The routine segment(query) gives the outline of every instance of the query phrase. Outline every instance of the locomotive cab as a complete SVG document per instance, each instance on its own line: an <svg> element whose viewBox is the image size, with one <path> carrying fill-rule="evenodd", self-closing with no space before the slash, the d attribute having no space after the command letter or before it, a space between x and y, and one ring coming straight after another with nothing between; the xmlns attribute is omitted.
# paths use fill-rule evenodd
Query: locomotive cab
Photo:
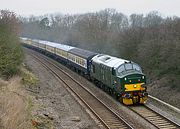
<svg viewBox="0 0 180 129"><path fill-rule="evenodd" d="M119 82L120 88L120 90L119 88L121 94L120 98L123 103L127 105L136 104L140 103L141 104L145 103L146 100L148 95L146 91L147 88L145 84L146 84L146 76L143 74L141 69L139 65L133 62L125 62L125 63L121 65L116 69L116 73L117 81Z"/></svg>

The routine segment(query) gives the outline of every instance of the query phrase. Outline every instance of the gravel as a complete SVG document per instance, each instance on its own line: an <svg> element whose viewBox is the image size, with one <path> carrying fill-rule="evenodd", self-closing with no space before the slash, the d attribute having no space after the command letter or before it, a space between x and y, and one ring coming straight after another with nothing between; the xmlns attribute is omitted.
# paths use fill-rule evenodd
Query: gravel
<svg viewBox="0 0 180 129"><path fill-rule="evenodd" d="M49 119L47 120L53 123L53 127L50 128L63 129L63 128L68 129L81 129L81 128L85 129L87 128L96 129L100 128L92 119L85 109L84 109L64 87L62 83L58 81L57 80L50 72L39 64L35 59L28 55L27 54L24 62L27 67L32 70L33 73L37 76L39 80L38 87L35 92L32 93L35 97L34 105L36 105L32 112L33 116L43 119ZM44 127L41 128L49 128L48 123L49 122L43 122L48 125L46 125L40 124Z"/></svg>

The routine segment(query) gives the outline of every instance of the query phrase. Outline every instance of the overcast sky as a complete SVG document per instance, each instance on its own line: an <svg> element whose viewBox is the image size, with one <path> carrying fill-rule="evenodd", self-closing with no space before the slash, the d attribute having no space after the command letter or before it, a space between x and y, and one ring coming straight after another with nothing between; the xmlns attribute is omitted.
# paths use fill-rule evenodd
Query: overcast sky
<svg viewBox="0 0 180 129"><path fill-rule="evenodd" d="M163 16L173 16L175 15L180 17L180 0L0 0L0 9L7 9L15 12L19 15L28 16L32 14L35 15L43 15L49 13L54 13L73 14L80 13L93 12L101 10L107 8L113 8L120 12L125 13L123 14L129 15L133 13L140 13L147 14L148 12L156 10L157 11Z"/></svg>

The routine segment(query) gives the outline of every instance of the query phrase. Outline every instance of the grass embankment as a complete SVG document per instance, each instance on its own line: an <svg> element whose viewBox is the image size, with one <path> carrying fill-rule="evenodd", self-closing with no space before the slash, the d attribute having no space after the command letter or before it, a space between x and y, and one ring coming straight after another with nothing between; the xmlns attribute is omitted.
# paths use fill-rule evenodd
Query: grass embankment
<svg viewBox="0 0 180 129"><path fill-rule="evenodd" d="M26 81L21 81L25 79L22 78L27 78L27 76L35 79L31 79L32 81L28 81L28 85L31 84L35 85L37 81L33 81L35 80L37 80L37 79L28 74L26 72L24 69L20 71L22 72L21 76L15 76L10 79L7 81L0 79L0 113L0 126L1 128L12 129L20 129L24 128L28 129L32 129L34 128L31 122L32 118L32 114L33 102L32 102L34 98L26 91L24 86L27 84Z"/></svg>
<svg viewBox="0 0 180 129"><path fill-rule="evenodd" d="M13 77L7 81L5 80L0 79L0 128L9 129L33 129L48 128L52 128L52 122L48 119L44 117L42 117L36 112L40 107L41 109L42 105L36 102L36 96L32 93L34 92L28 92L27 89L34 91L37 89L38 83L38 78L33 74L25 68L21 68L19 74L20 72L20 74Z"/></svg>

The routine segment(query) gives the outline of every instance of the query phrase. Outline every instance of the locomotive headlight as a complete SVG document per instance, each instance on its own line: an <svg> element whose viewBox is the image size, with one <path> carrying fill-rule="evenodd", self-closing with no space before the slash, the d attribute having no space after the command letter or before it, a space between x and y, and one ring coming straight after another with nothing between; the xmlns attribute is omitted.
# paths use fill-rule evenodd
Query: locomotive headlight
<svg viewBox="0 0 180 129"><path fill-rule="evenodd" d="M126 81L127 79L125 76L124 80Z"/></svg>
<svg viewBox="0 0 180 129"><path fill-rule="evenodd" d="M142 76L142 80L143 79L146 77Z"/></svg>

